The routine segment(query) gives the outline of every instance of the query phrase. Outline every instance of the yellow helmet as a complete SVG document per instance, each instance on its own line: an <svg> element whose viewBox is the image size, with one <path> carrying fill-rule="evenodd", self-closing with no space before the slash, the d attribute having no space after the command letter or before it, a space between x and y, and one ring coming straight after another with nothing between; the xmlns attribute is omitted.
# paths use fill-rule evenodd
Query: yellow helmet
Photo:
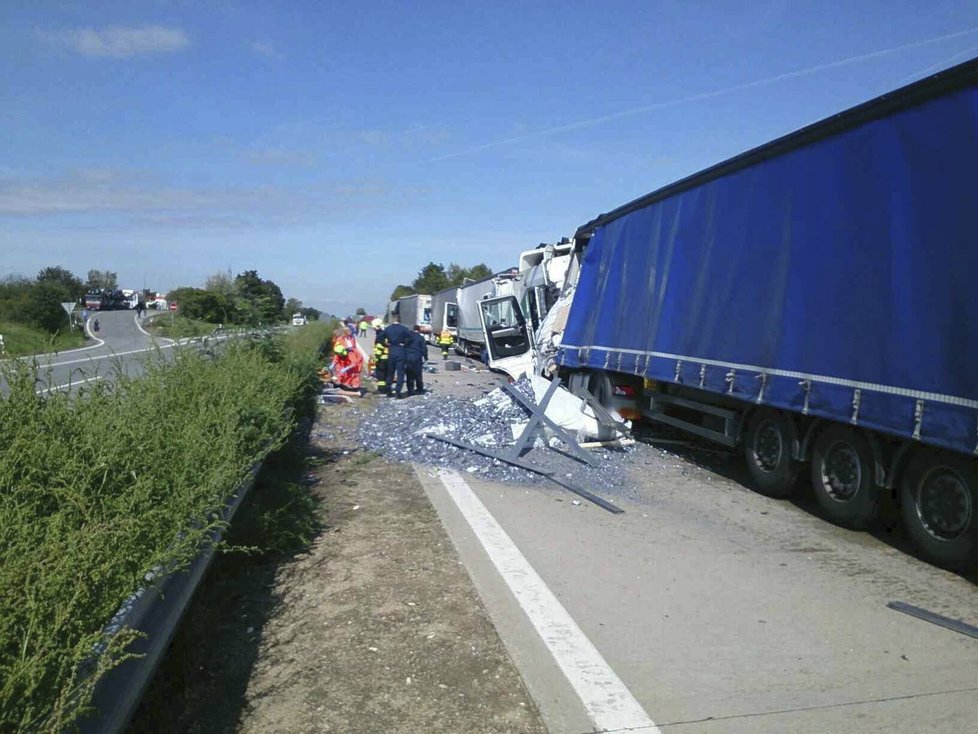
<svg viewBox="0 0 978 734"><path fill-rule="evenodd" d="M376 329L380 329L383 328L383 323L382 319L378 318L375 318L371 323L372 327Z"/></svg>
<svg viewBox="0 0 978 734"><path fill-rule="evenodd" d="M347 350L343 344L338 342L334 346L334 353L339 355L343 355L347 353Z"/></svg>

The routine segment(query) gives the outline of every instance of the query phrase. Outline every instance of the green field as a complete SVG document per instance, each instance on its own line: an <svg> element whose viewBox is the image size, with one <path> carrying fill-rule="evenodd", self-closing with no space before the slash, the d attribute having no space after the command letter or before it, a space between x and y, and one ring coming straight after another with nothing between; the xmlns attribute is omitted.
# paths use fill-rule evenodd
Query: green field
<svg viewBox="0 0 978 734"><path fill-rule="evenodd" d="M3 337L4 345L4 352L0 356L14 357L60 351L81 347L85 345L86 341L79 329L68 332L63 332L53 335L43 330L12 322L0 322L0 333Z"/></svg>
<svg viewBox="0 0 978 734"><path fill-rule="evenodd" d="M97 646L106 646L98 665L101 672L119 661L132 635L105 640L102 629L125 599L139 588L149 569L185 565L195 556L208 532L220 525L217 514L256 462L285 443L301 417L313 414L319 385L315 370L317 355L329 336L329 324L316 324L285 336L229 342L215 352L179 351L170 364L151 357L144 376L134 380L118 374L72 398L61 392L38 398L30 369L6 365L11 392L0 400L0 550L0 731L61 731L69 727L90 694L95 679L77 672Z"/></svg>

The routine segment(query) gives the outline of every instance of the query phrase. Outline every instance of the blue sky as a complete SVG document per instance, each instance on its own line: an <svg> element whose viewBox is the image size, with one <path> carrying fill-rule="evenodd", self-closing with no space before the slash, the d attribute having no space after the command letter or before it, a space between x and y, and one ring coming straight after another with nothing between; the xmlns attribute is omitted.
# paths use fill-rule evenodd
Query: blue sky
<svg viewBox="0 0 978 734"><path fill-rule="evenodd" d="M213 272L254 269L309 305L338 313L379 309L396 283L409 282L427 261L508 268L521 250L567 235L601 212L763 142L978 54L978 4L971 2L740 2L726 1L478 2L421 0L409 2L56 2L7 0L0 9L0 277L60 264L82 275L90 268L116 270L125 287L199 285Z"/></svg>

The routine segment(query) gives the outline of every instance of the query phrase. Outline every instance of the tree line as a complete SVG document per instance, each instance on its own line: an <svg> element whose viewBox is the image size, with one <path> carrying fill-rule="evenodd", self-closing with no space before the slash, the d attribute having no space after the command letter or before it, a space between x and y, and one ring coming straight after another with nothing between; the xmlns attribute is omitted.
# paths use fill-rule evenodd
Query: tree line
<svg viewBox="0 0 978 734"><path fill-rule="evenodd" d="M397 285L392 292L390 297L391 301L413 294L432 294L451 287L461 286L468 280L478 280L492 276L493 272L488 266L483 263L467 268L451 262L447 267L440 263L430 262L420 270L418 275L410 285Z"/></svg>
<svg viewBox="0 0 978 734"><path fill-rule="evenodd" d="M318 309L303 306L302 302L294 298L285 299L280 287L271 280L261 278L256 270L247 270L232 278L230 273L217 273L207 278L203 288L191 287L179 287L166 294L169 301L178 303L179 313L184 317L213 323L237 325L252 325L274 323L286 319L295 313L302 313L309 320L317 320L321 313Z"/></svg>
<svg viewBox="0 0 978 734"><path fill-rule="evenodd" d="M68 317L61 304L69 302L78 303L87 291L93 288L113 289L117 287L117 274L110 271L89 270L84 281L69 270L59 266L44 267L34 278L15 275L0 280L0 322L10 322L22 324L54 334L65 329L68 324Z"/></svg>
<svg viewBox="0 0 978 734"><path fill-rule="evenodd" d="M285 299L279 286L270 280L262 279L255 270L248 270L232 278L230 274L218 273L208 278L203 288L179 287L166 294L169 301L178 301L181 316L213 323L249 325L280 322L298 311L311 320L319 319L319 309L306 307L296 298ZM118 288L117 273L107 270L88 270L85 281L61 266L44 267L34 278L15 275L0 279L0 321L21 324L55 334L65 330L69 322L62 303L81 303L86 293L93 289L114 290ZM144 298L152 298L155 294L144 290Z"/></svg>

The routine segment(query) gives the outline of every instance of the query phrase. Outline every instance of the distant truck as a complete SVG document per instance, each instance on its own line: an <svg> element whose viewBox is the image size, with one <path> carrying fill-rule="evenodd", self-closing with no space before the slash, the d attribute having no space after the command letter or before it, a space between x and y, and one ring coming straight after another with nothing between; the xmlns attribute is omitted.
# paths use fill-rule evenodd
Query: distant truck
<svg viewBox="0 0 978 734"><path fill-rule="evenodd" d="M414 294L397 300L393 310L399 317L401 324L413 330L428 335L431 331L432 307L432 296L424 294Z"/></svg>
<svg viewBox="0 0 978 734"><path fill-rule="evenodd" d="M432 344L436 344L442 332L447 332L451 336L453 344L457 341L459 317L458 308L458 287L452 287L438 292L432 295L431 316L431 329L428 335L428 341Z"/></svg>
<svg viewBox="0 0 978 734"><path fill-rule="evenodd" d="M90 311L100 311L121 310L135 308L139 304L138 294L133 302L133 296L127 296L122 290L94 288L87 291L84 297L85 308Z"/></svg>
<svg viewBox="0 0 978 734"><path fill-rule="evenodd" d="M858 529L876 520L884 495L898 498L907 533L925 556L946 567L961 568L978 564L978 307L978 246L978 141L974 116L978 105L978 61L972 61L885 95L673 183L583 224L576 232L569 274L560 298L534 336L515 297L510 304L522 323L486 335L502 359L535 349L536 367L562 379L573 390L588 389L606 403L627 403L635 414L741 451L758 491L781 498L795 491L797 475L806 469L819 505L832 521Z"/></svg>
<svg viewBox="0 0 978 734"><path fill-rule="evenodd" d="M304 314L297 312L292 315L291 322L292 326L303 326L307 324L307 320Z"/></svg>

